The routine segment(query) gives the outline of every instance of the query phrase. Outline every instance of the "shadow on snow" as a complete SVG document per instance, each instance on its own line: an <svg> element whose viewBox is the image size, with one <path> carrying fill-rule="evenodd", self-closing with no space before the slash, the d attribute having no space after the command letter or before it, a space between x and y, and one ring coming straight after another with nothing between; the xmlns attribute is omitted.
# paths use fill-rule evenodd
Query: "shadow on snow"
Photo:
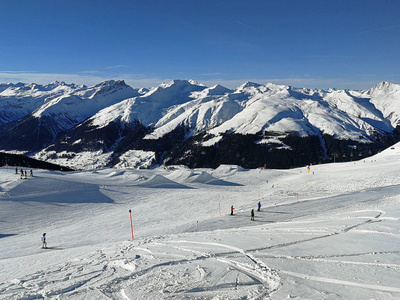
<svg viewBox="0 0 400 300"><path fill-rule="evenodd" d="M18 235L16 234L0 234L0 239L3 238L7 238L8 237Z"/></svg>
<svg viewBox="0 0 400 300"><path fill-rule="evenodd" d="M26 202L36 202L59 203L114 203L114 200L101 193L98 185L78 182L65 181L57 179L35 177L27 180L10 191L9 190L7 201Z"/></svg>

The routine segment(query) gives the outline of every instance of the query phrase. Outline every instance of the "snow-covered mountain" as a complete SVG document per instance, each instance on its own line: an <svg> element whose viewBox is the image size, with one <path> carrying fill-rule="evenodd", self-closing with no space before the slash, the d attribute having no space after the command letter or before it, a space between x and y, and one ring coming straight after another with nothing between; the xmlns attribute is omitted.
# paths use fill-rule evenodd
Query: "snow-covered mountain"
<svg viewBox="0 0 400 300"><path fill-rule="evenodd" d="M47 85L29 84L20 83L14 84L6 83L8 84L0 84L0 125L4 124L23 118L53 99L74 93L77 91L86 89L87 87L83 86L79 86L72 84L66 84L63 82L54 82Z"/></svg>
<svg viewBox="0 0 400 300"><path fill-rule="evenodd" d="M178 105L184 105L193 99L192 94L197 91L205 89L205 86L201 85L193 81L175 80L167 84L163 84L150 90L143 95L125 100L108 107L100 111L95 115L91 117L91 125L98 127L103 127L112 122L119 120L125 124L129 124L135 120L139 120L147 126L154 124L170 109Z"/></svg>
<svg viewBox="0 0 400 300"><path fill-rule="evenodd" d="M64 94L58 97L49 100L33 112L32 115L37 118L41 118L45 116L52 117L57 120L57 123L62 130L67 130L96 113L100 110L130 97L139 96L139 92L126 85L124 81L108 81L84 90L79 90L72 93Z"/></svg>
<svg viewBox="0 0 400 300"><path fill-rule="evenodd" d="M0 93L0 124L4 124L0 128L0 147L6 150L18 150L30 152L39 150L51 143L58 134L69 130L100 110L127 98L140 95L139 91L132 88L123 81L107 81L92 87L71 85L55 82L44 86L33 84L27 85L23 84L9 85Z"/></svg>
<svg viewBox="0 0 400 300"><path fill-rule="evenodd" d="M306 89L268 83L264 85L248 82L233 90L220 86L207 87L192 80L176 80L150 89L133 89L121 81L109 81L90 87L55 82L44 86L33 84L0 84L0 149L10 151L24 151L40 159L80 168L109 165L131 167L148 166L152 163L179 163L194 166L217 166L222 163L231 163L251 167L267 164L271 166L288 167L306 163L316 163L336 157L363 157L382 149L399 140L397 128L400 117L400 85L383 82L368 90L363 91Z"/></svg>

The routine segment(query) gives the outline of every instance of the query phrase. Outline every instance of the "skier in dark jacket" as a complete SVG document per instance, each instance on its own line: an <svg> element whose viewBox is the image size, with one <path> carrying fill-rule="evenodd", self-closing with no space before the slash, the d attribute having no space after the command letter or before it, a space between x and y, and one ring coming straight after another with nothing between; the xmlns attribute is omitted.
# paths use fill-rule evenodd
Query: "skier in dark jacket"
<svg viewBox="0 0 400 300"><path fill-rule="evenodd" d="M42 245L42 249L46 249L47 248L46 237L46 233L43 233L42 238L41 236Z"/></svg>
<svg viewBox="0 0 400 300"><path fill-rule="evenodd" d="M254 209L252 209L251 212L251 220L254 221Z"/></svg>

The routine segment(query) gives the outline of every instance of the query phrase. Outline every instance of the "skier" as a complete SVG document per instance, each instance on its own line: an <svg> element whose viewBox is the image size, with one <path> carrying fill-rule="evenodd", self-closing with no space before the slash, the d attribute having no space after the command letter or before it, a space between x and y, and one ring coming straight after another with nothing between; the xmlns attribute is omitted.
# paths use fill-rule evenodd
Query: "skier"
<svg viewBox="0 0 400 300"><path fill-rule="evenodd" d="M231 215L233 215L234 208L232 204L231 209Z"/></svg>
<svg viewBox="0 0 400 300"><path fill-rule="evenodd" d="M43 233L43 236L41 237L42 245L42 249L47 249L46 237L46 233Z"/></svg>
<svg viewBox="0 0 400 300"><path fill-rule="evenodd" d="M33 177L33 172L31 168L30 172L30 176Z"/></svg>
<svg viewBox="0 0 400 300"><path fill-rule="evenodd" d="M251 212L251 220L254 221L254 209L252 209Z"/></svg>
<svg viewBox="0 0 400 300"><path fill-rule="evenodd" d="M259 200L258 205L258 207L257 211L260 211L261 207L261 204Z"/></svg>

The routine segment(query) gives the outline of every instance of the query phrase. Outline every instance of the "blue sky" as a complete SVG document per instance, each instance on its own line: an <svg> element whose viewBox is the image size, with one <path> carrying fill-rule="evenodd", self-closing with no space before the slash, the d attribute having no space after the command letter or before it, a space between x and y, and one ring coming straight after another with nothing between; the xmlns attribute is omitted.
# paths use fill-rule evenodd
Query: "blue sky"
<svg viewBox="0 0 400 300"><path fill-rule="evenodd" d="M332 1L316 0L211 0L129 0L125 1L81 0L2 0L0 14L0 82L21 82L49 83L53 81L92 85L108 79L123 79L133 87L150 87L174 79L193 79L210 86L218 83L233 89L248 80L263 84L271 82L299 87L326 88L367 89L382 81L400 83L400 0L336 0Z"/></svg>

